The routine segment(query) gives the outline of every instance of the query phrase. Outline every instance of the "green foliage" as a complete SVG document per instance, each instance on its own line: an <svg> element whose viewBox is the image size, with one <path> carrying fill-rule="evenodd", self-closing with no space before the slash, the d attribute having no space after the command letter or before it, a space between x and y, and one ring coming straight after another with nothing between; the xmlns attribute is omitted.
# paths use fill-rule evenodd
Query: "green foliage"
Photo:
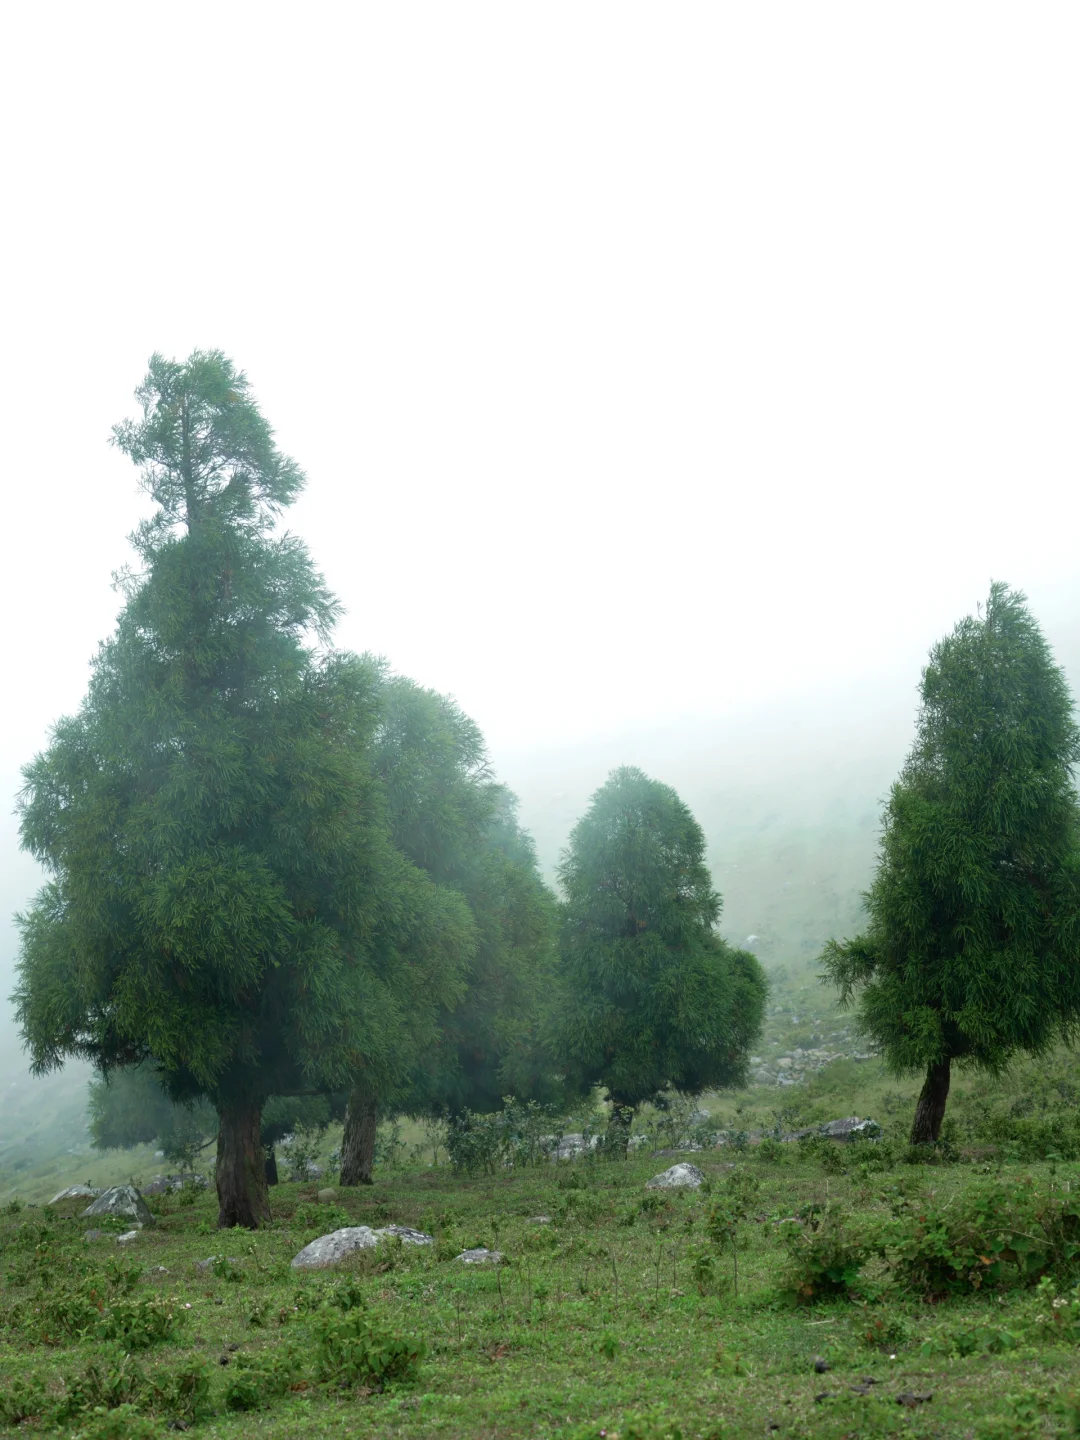
<svg viewBox="0 0 1080 1440"><path fill-rule="evenodd" d="M125 580L126 602L115 633L96 656L89 692L77 716L58 723L50 748L27 768L21 827L23 845L50 871L50 881L23 918L17 1013L38 1071L80 1054L107 1068L153 1058L174 1098L206 1096L228 1124L227 1166L218 1170L222 1223L256 1224L265 1213L262 1177L246 1149L267 1096L342 1086L360 1059L381 1065L416 1033L418 1018L454 1001L474 931L464 908L394 850L371 757L382 675L372 662L341 654L317 655L306 642L311 632L327 637L338 610L299 540L272 527L302 485L301 472L278 449L241 376L221 354L198 352L182 365L154 356L142 390L143 419L117 428L116 443L137 463L156 510L132 537L142 566Z"/></svg>
<svg viewBox="0 0 1080 1440"><path fill-rule="evenodd" d="M952 1059L998 1071L1017 1051L1044 1052L1059 1035L1072 1035L1080 1012L1080 865L1077 804L1072 775L1080 744L1066 681L1020 594L995 583L983 613L965 619L933 649L921 682L922 705L914 747L885 808L879 865L866 901L869 925L863 935L825 948L825 974L839 987L844 1003L858 999L858 1022L898 1072L947 1065Z"/></svg>
<svg viewBox="0 0 1080 1440"><path fill-rule="evenodd" d="M978 1290L988 1285L1033 1285L1049 1270L1065 1272L1074 1267L1080 1251L1080 1196L1064 1191L1041 1193L1031 1184L1001 1182L990 1185L971 1184L957 1201L943 1204L932 1198L908 1205L885 1233L893 1274L899 1283L929 1298Z"/></svg>
<svg viewBox="0 0 1080 1440"><path fill-rule="evenodd" d="M331 1308L317 1316L314 1328L316 1369L320 1379L338 1386L364 1385L377 1389L396 1381L413 1379L427 1350L425 1343L414 1337L407 1337L379 1326L361 1309L351 1309L339 1314Z"/></svg>
<svg viewBox="0 0 1080 1440"><path fill-rule="evenodd" d="M160 1429L133 1404L123 1404L113 1408L97 1407L84 1418L83 1427L77 1432L76 1440L159 1440Z"/></svg>
<svg viewBox="0 0 1080 1440"><path fill-rule="evenodd" d="M28 1420L40 1419L53 1411L54 1403L42 1381L35 1377L27 1379L16 1377L0 1389L0 1421L8 1425L16 1425Z"/></svg>
<svg viewBox="0 0 1080 1440"><path fill-rule="evenodd" d="M850 1295L871 1252L871 1246L853 1230L847 1213L841 1206L832 1205L807 1214L803 1223L784 1223L779 1230L789 1258L787 1290L801 1304L846 1297Z"/></svg>
<svg viewBox="0 0 1080 1440"><path fill-rule="evenodd" d="M493 1173L500 1169L522 1166L535 1166L549 1159L557 1137L557 1125L553 1107L541 1105L534 1101L519 1102L512 1097L505 1097L502 1109L492 1114L482 1115L468 1110L451 1118L446 1127L446 1146L451 1165L460 1172L468 1174Z"/></svg>
<svg viewBox="0 0 1080 1440"><path fill-rule="evenodd" d="M603 1083L616 1107L634 1107L671 1089L688 1093L744 1082L750 1045L759 1032L767 987L761 967L751 954L731 949L714 931L721 905L704 861L704 838L699 826L673 790L630 768L614 771L574 829L558 870L564 894L559 988L552 1033L555 1053L566 1074L583 1089Z"/></svg>

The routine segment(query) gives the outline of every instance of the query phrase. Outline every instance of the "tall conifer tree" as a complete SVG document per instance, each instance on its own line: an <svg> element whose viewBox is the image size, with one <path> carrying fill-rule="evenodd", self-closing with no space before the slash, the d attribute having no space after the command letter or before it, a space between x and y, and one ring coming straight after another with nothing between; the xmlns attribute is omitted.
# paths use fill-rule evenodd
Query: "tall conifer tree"
<svg viewBox="0 0 1080 1440"><path fill-rule="evenodd" d="M304 483L299 467L280 453L243 377L219 352L197 352L182 364L154 356L139 396L143 418L116 427L115 442L137 465L156 510L132 537L141 566L126 578L126 600L115 636L100 648L82 710L57 725L50 748L27 768L22 810L22 842L49 869L51 880L23 919L17 1013L38 1071L82 1054L106 1069L152 1058L173 1096L207 1096L218 1111L219 1224L255 1226L269 1214L259 1116L266 1097L341 1088L361 1062L376 1063L394 1051L416 997L454 999L474 935L466 908L407 861L391 843L381 786L371 772L369 746L377 720L380 676L370 662L311 648L332 626L338 609L300 542L274 525Z"/></svg>
<svg viewBox="0 0 1080 1440"><path fill-rule="evenodd" d="M869 926L858 938L829 944L824 955L826 976L839 986L844 1004L856 1000L859 1022L897 1073L925 1073L911 1134L913 1144L938 1140L954 1062L999 1071L1018 1050L1036 1054L1076 1031L1080 1005L1080 820L1071 772L1080 751L1069 688L1021 594L996 583L981 614L964 619L932 651L921 681L922 703L913 750L886 804L878 869L866 902Z"/></svg>

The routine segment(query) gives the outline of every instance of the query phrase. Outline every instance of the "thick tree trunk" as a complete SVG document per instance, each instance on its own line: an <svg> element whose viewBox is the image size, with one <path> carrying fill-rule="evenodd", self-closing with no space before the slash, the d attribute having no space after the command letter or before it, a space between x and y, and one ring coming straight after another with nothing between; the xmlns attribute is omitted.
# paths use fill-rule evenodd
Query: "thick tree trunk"
<svg viewBox="0 0 1080 1440"><path fill-rule="evenodd" d="M628 1144L636 1107L611 1095L611 1107L604 1147L616 1158L625 1158L628 1150Z"/></svg>
<svg viewBox="0 0 1080 1440"><path fill-rule="evenodd" d="M357 1086L350 1093L345 1119L341 1153L340 1184L344 1186L368 1185L373 1183L372 1178L377 1122L377 1099L365 1087Z"/></svg>
<svg viewBox="0 0 1080 1440"><path fill-rule="evenodd" d="M946 1059L929 1065L916 1109L910 1137L910 1144L921 1144L936 1143L939 1139L951 1080L950 1059Z"/></svg>
<svg viewBox="0 0 1080 1440"><path fill-rule="evenodd" d="M279 1180L275 1149L271 1146L266 1152L265 1159L265 1175L267 1186L274 1186L278 1184Z"/></svg>
<svg viewBox="0 0 1080 1440"><path fill-rule="evenodd" d="M255 1101L238 1101L223 1106L219 1112L216 1182L219 1201L218 1227L223 1228L239 1226L255 1230L263 1221L271 1219L265 1165L265 1152L261 1140L261 1106Z"/></svg>

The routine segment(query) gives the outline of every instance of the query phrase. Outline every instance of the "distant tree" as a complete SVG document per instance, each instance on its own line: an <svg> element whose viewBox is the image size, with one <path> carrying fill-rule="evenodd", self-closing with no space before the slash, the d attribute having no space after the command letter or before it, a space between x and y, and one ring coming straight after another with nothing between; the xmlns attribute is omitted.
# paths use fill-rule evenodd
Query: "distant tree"
<svg viewBox="0 0 1080 1440"><path fill-rule="evenodd" d="M1060 1037L1074 1036L1080 1011L1080 819L1071 771L1080 753L1069 688L1021 594L995 583L983 612L963 620L933 649L921 680L922 703L914 746L886 805L877 871L866 901L868 928L855 939L829 943L824 953L825 976L839 987L844 1005L857 1001L858 1020L896 1073L925 1073L911 1133L912 1144L938 1140L955 1062L999 1072L1017 1051L1039 1054Z"/></svg>
<svg viewBox="0 0 1080 1440"><path fill-rule="evenodd" d="M378 1116L395 1108L417 1113L496 1108L507 1091L536 1093L545 1078L537 1040L540 997L550 982L553 961L554 899L539 876L532 842L517 823L513 796L493 779L481 732L453 700L385 671L372 764L383 785L394 844L444 890L458 894L468 907L476 935L459 997L454 1003L415 1007L410 1017L413 1031L397 1052L397 1069L365 1067L354 1079L343 1136L341 1183L370 1183Z"/></svg>
<svg viewBox="0 0 1080 1440"><path fill-rule="evenodd" d="M50 747L27 768L22 810L22 841L52 875L23 921L17 1012L37 1071L59 1066L67 1055L87 1056L103 1070L153 1059L173 1099L208 1098L218 1114L217 1181L220 1226L257 1226L268 1214L260 1113L268 1097L334 1091L360 1066L393 1051L412 1005L453 1003L473 934L466 907L399 854L390 837L382 788L370 769L370 741L377 721L379 676L369 662L312 648L331 628L338 609L298 539L274 527L303 484L299 467L280 453L243 377L219 352L197 352L182 364L154 356L139 395L142 419L116 427L115 442L138 466L155 510L132 536L141 567L124 580L126 599L115 636L100 648L83 708L57 726Z"/></svg>
<svg viewBox="0 0 1080 1440"><path fill-rule="evenodd" d="M557 872L564 892L558 998L552 1019L552 1047L562 1069L580 1086L605 1085L612 1106L611 1141L624 1149L635 1109L669 1089L692 1094L710 1088L741 1084L745 1080L749 1049L760 1031L767 990L765 975L753 954L731 948L715 931L722 904L705 864L703 832L675 791L630 767L613 772L572 832Z"/></svg>

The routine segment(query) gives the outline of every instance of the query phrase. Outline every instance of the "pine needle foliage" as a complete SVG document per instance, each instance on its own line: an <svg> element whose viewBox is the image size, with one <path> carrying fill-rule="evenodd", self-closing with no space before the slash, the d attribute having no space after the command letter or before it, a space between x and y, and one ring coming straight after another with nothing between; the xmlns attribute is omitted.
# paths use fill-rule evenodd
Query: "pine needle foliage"
<svg viewBox="0 0 1080 1440"><path fill-rule="evenodd" d="M715 932L722 904L706 865L704 836L698 823L673 789L628 766L612 772L573 831L557 872L565 897L562 913L558 1001L553 1019L553 1048L562 1068L582 1087L603 1084L617 1111L630 1110L670 1088L690 1093L744 1082L750 1048L760 1031L768 987L756 957L731 947Z"/></svg>
<svg viewBox="0 0 1080 1440"><path fill-rule="evenodd" d="M915 1141L937 1140L953 1061L999 1072L1017 1052L1041 1053L1058 1039L1075 1036L1080 1008L1080 822L1072 770L1080 754L1080 742L1067 683L1021 593L997 583L979 614L965 618L933 649L921 680L922 702L913 749L886 803L877 872L866 898L868 928L854 939L830 943L824 953L825 977L838 986L844 1004L856 1004L860 1024L897 1072L928 1071L913 1134Z"/></svg>

